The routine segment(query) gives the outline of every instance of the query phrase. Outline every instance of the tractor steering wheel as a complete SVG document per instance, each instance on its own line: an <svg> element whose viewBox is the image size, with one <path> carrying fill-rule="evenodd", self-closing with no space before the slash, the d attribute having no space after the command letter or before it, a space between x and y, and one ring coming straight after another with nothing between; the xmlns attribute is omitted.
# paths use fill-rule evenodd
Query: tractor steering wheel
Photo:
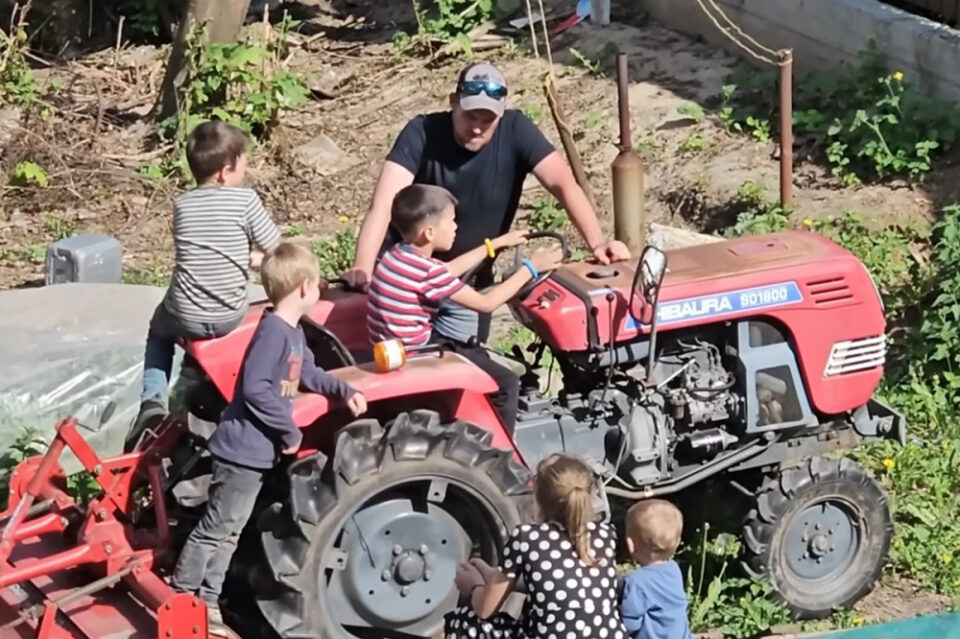
<svg viewBox="0 0 960 639"><path fill-rule="evenodd" d="M569 249L566 237L562 234L550 231L530 232L525 238L529 240L547 237L555 239L560 242L562 251L562 262L568 261L571 255ZM540 272L537 277L523 285L516 295L516 299L524 299L537 286L551 276L552 271ZM525 257L524 245L516 246L515 257L513 267L508 275L512 275L517 269L524 268L523 263Z"/></svg>

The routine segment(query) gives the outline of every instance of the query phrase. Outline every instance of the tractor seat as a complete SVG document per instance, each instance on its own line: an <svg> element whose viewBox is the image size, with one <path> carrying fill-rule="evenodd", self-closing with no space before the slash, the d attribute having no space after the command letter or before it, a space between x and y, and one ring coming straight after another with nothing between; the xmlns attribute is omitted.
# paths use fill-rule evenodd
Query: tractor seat
<svg viewBox="0 0 960 639"><path fill-rule="evenodd" d="M337 336L324 326L313 321L305 316L301 321L301 325L307 344L307 348L314 354L316 366L324 370L332 370L349 366L357 366L357 361L354 355Z"/></svg>

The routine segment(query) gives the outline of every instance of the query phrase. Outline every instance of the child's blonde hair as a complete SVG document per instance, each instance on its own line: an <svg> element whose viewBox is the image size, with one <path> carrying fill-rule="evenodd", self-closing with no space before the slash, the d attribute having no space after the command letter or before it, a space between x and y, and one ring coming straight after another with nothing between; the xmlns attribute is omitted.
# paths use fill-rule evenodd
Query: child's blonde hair
<svg viewBox="0 0 960 639"><path fill-rule="evenodd" d="M598 562L593 553L587 524L594 519L593 504L594 476L588 465L575 456L557 453L542 460L538 465L534 493L540 518L545 521L554 521L565 526L581 561L588 566L596 566Z"/></svg>
<svg viewBox="0 0 960 639"><path fill-rule="evenodd" d="M660 499L647 499L634 504L626 513L626 534L633 542L635 555L640 558L642 563L666 561L672 558L678 548L682 534L683 524L683 516L679 509L668 501Z"/></svg>
<svg viewBox="0 0 960 639"><path fill-rule="evenodd" d="M318 260L311 250L302 244L287 241L281 243L271 251L266 254L261 265L261 280L267 296L271 303L276 304L294 291L305 282L320 281L320 272Z"/></svg>

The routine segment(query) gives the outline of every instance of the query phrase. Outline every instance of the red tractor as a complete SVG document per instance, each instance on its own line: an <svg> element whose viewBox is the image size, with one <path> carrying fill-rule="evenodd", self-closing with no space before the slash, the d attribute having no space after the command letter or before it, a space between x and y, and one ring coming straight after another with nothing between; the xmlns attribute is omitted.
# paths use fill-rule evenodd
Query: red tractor
<svg viewBox="0 0 960 639"><path fill-rule="evenodd" d="M518 347L513 354L524 366L518 423L511 438L486 395L496 389L493 380L455 353L442 350L409 352L401 366L388 370L373 360L365 323L366 295L331 286L302 326L317 364L366 393L371 410L359 421L321 395L303 394L295 399L294 420L305 430L302 450L262 493L262 508L242 540L230 575L234 597L251 596L257 617L283 638L435 637L458 596L452 582L459 562L474 554L495 565L511 527L530 517L530 471L544 455L563 450L581 455L596 468L598 503L612 495L633 500L674 494L718 476L749 497L753 506L733 515L743 518L744 566L772 584L777 594L801 617L819 616L853 603L869 591L884 566L893 528L884 491L861 467L836 453L882 437L905 441L904 418L871 397L883 375L886 325L880 296L863 264L841 247L811 232L785 232L663 252L649 246L638 260L606 266L572 262L529 283L509 304L515 319L538 335L530 362ZM180 420L168 419L159 432L133 433L128 458L151 470L140 477L156 497L123 514L124 530L160 529L147 545L185 535L205 497L203 441L232 395L243 354L266 304L258 303L230 336L187 344L190 365L202 370L202 379L184 399L190 433ZM542 395L537 371L548 348L563 377L557 398ZM162 458L163 479L156 477L156 461Z"/></svg>

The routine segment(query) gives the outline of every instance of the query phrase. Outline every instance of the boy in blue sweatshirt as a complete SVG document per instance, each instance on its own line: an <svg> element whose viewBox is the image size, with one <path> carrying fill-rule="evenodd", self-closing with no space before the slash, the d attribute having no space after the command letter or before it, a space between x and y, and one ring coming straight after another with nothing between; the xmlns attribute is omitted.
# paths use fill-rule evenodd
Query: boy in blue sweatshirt
<svg viewBox="0 0 960 639"><path fill-rule="evenodd" d="M660 499L647 499L636 503L626 514L626 538L628 551L640 567L624 580L621 609L624 624L631 639L693 639L687 616L687 599L680 569L673 558L681 539L683 524L682 514L672 503Z"/></svg>
<svg viewBox="0 0 960 639"><path fill-rule="evenodd" d="M207 444L213 459L213 472L209 498L204 516L190 534L181 552L171 583L175 590L196 594L209 606L209 635L229 636L218 603L225 576L240 535L251 515L266 472L276 466L281 454L293 455L299 448L303 436L292 420L293 399L301 386L310 391L344 400L354 417L366 411L365 397L346 383L317 368L298 322L318 301L320 274L317 260L307 247L285 241L265 257L261 267L261 280L274 309L265 311L246 351L233 399L223 413L220 424Z"/></svg>

